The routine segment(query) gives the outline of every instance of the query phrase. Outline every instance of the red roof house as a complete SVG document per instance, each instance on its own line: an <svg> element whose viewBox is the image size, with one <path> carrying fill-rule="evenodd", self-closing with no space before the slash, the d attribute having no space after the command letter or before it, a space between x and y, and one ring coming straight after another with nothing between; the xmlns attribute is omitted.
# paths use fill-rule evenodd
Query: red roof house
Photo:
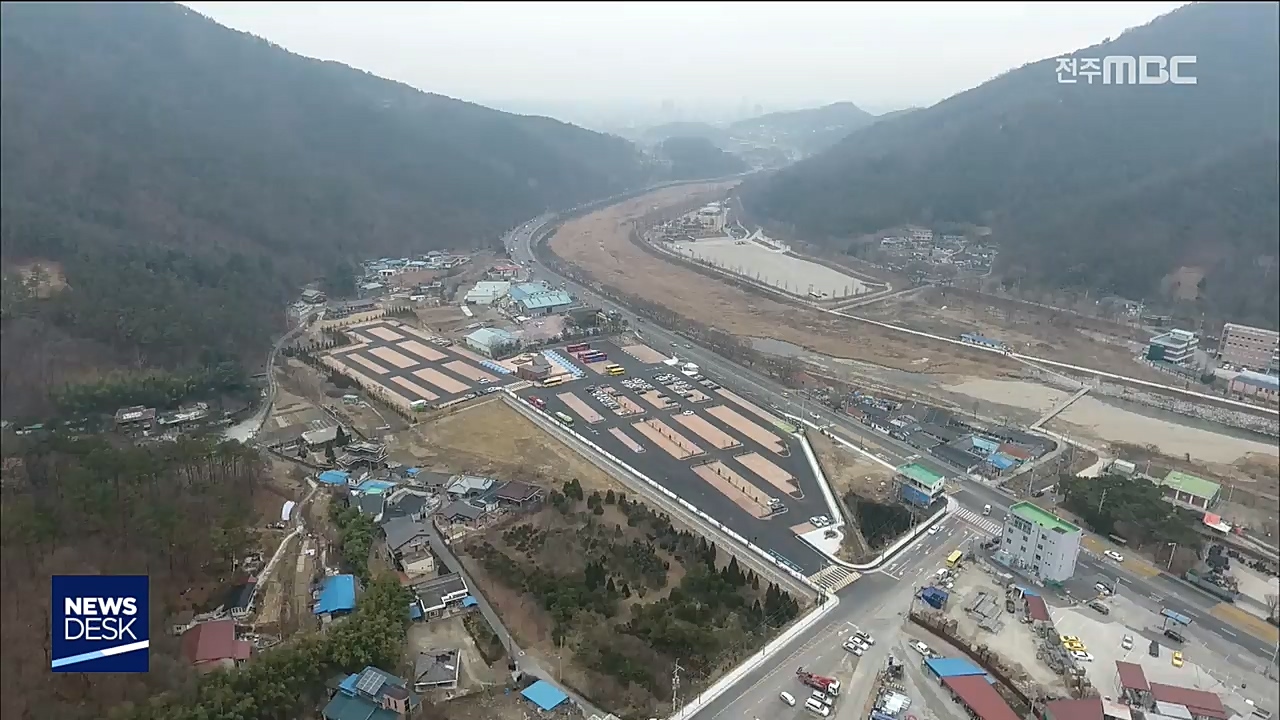
<svg viewBox="0 0 1280 720"><path fill-rule="evenodd" d="M185 632L182 636L182 655L201 673L221 668L232 668L250 658L252 646L249 642L237 639L235 620L227 619L198 624Z"/></svg>

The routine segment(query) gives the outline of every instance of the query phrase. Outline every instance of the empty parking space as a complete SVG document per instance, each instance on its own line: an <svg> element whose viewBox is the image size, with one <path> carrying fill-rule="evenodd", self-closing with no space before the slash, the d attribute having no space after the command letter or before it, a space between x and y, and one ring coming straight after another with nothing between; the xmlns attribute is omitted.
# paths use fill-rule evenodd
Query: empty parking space
<svg viewBox="0 0 1280 720"><path fill-rule="evenodd" d="M372 326L365 330L366 333L384 341L394 342L404 339L404 335L397 331L385 326Z"/></svg>
<svg viewBox="0 0 1280 720"><path fill-rule="evenodd" d="M736 439L719 429L697 414L680 414L673 416L674 420L718 449L723 450L740 447L741 443Z"/></svg>
<svg viewBox="0 0 1280 720"><path fill-rule="evenodd" d="M686 459L703 454L703 450L691 441L659 420L653 419L646 419L633 424L635 429L660 448L676 459Z"/></svg>
<svg viewBox="0 0 1280 720"><path fill-rule="evenodd" d="M601 422L604 418L602 415L590 407L573 393L565 392L556 395L571 411L590 424L595 424Z"/></svg>
<svg viewBox="0 0 1280 720"><path fill-rule="evenodd" d="M438 388L446 394L453 395L463 393L469 390L469 386L433 368L424 368L413 372L414 376Z"/></svg>
<svg viewBox="0 0 1280 720"><path fill-rule="evenodd" d="M753 518L761 519L770 514L768 498L742 478L719 461L712 461L694 466L693 470L696 475L705 481Z"/></svg>
<svg viewBox="0 0 1280 720"><path fill-rule="evenodd" d="M707 413L774 453L781 455L788 453L787 446L777 435L758 425L729 407L725 406L715 406L706 409Z"/></svg>
<svg viewBox="0 0 1280 720"><path fill-rule="evenodd" d="M722 396L752 414L772 425L776 425L783 421L748 400L725 388L720 388L717 392Z"/></svg>
<svg viewBox="0 0 1280 720"><path fill-rule="evenodd" d="M611 364L608 360L591 363L580 363L589 369L601 375L605 374L607 365Z"/></svg>
<svg viewBox="0 0 1280 720"><path fill-rule="evenodd" d="M446 354L434 348L432 348L416 340L408 340L398 343L399 348L400 348L424 360L432 362L438 361L446 359Z"/></svg>
<svg viewBox="0 0 1280 720"><path fill-rule="evenodd" d="M472 361L478 364L489 360L463 347L456 345L452 345L447 349L452 353L461 357Z"/></svg>
<svg viewBox="0 0 1280 720"><path fill-rule="evenodd" d="M399 369L409 368L421 364L421 361L406 356L389 347L379 347L368 350L373 356Z"/></svg>
<svg viewBox="0 0 1280 720"><path fill-rule="evenodd" d="M620 407L614 412L622 417L640 414L644 412L644 408L633 401L630 397L625 394L615 390L609 393Z"/></svg>
<svg viewBox="0 0 1280 720"><path fill-rule="evenodd" d="M793 475L757 453L746 453L735 457L734 459L756 475L784 493L793 495L800 491Z"/></svg>
<svg viewBox="0 0 1280 720"><path fill-rule="evenodd" d="M615 427L610 429L609 433L616 438L625 446L633 452L638 454L645 452L645 448L629 436L620 428Z"/></svg>
<svg viewBox="0 0 1280 720"><path fill-rule="evenodd" d="M463 377L477 382L482 381L492 382L497 380L498 378L476 367L458 360L454 360L443 364L443 368L447 369Z"/></svg>

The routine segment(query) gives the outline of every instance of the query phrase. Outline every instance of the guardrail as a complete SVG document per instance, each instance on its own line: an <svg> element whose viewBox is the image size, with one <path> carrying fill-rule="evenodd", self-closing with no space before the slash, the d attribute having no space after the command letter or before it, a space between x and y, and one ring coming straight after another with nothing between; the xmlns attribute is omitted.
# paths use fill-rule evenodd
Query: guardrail
<svg viewBox="0 0 1280 720"><path fill-rule="evenodd" d="M554 435L559 435L583 446L616 468L642 482L650 489L678 505L769 564L816 593L825 592L804 575L783 564L767 551L752 543L744 537L628 464L579 434L569 429L544 411L520 400L518 396L504 389L503 394L505 401L519 412L542 426Z"/></svg>

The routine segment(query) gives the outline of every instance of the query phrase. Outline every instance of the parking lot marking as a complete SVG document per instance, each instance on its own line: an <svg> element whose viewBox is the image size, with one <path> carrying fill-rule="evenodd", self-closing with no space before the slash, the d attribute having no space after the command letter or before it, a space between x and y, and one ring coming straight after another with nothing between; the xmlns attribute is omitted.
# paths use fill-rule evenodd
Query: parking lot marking
<svg viewBox="0 0 1280 720"><path fill-rule="evenodd" d="M769 515L768 498L738 475L718 461L711 461L693 467L694 473L754 518L760 519Z"/></svg>
<svg viewBox="0 0 1280 720"><path fill-rule="evenodd" d="M416 340L407 340L398 343L398 347L427 361L434 362L445 359L447 355Z"/></svg>
<svg viewBox="0 0 1280 720"><path fill-rule="evenodd" d="M637 442L630 437L620 428L610 428L610 433L631 450L636 453L644 453L645 449Z"/></svg>
<svg viewBox="0 0 1280 720"><path fill-rule="evenodd" d="M364 331L373 336L385 341L392 342L398 341L404 339L403 335L388 327L378 325L364 328Z"/></svg>
<svg viewBox="0 0 1280 720"><path fill-rule="evenodd" d="M707 408L706 412L735 430L761 445L766 449L780 455L788 454L785 443L778 436L753 422L731 408L721 405Z"/></svg>
<svg viewBox="0 0 1280 720"><path fill-rule="evenodd" d="M496 381L498 378L473 366L459 360L455 360L444 364L442 367L470 380L478 382L482 380L486 380L490 382Z"/></svg>
<svg viewBox="0 0 1280 720"><path fill-rule="evenodd" d="M460 394L468 391L471 387L448 376L434 368L423 368L412 373L413 375L442 390L445 394L452 395Z"/></svg>
<svg viewBox="0 0 1280 720"><path fill-rule="evenodd" d="M794 497L803 498L803 494L795 477L790 473L756 453L752 452L736 456L734 459L753 473L772 485L779 490Z"/></svg>
<svg viewBox="0 0 1280 720"><path fill-rule="evenodd" d="M603 421L604 417L571 392L558 393L556 397L577 415L589 424L595 424Z"/></svg>
<svg viewBox="0 0 1280 720"><path fill-rule="evenodd" d="M707 420L696 414L682 414L672 416L674 420L708 442L717 449L722 450L741 447L741 443L736 439L712 425Z"/></svg>
<svg viewBox="0 0 1280 720"><path fill-rule="evenodd" d="M651 418L634 423L633 427L652 442L676 459L681 460L703 454L703 450L682 435L676 432L659 420Z"/></svg>
<svg viewBox="0 0 1280 720"><path fill-rule="evenodd" d="M377 363L359 354L350 353L342 356L345 359L350 359L358 363L368 369L380 375L387 375L390 371Z"/></svg>
<svg viewBox="0 0 1280 720"><path fill-rule="evenodd" d="M410 358L389 347L372 348L369 352L377 358L397 367L398 369L402 369L422 364L421 361Z"/></svg>
<svg viewBox="0 0 1280 720"><path fill-rule="evenodd" d="M419 398L429 401L433 401L439 398L438 395L403 377L396 376L389 379L391 381L415 394Z"/></svg>

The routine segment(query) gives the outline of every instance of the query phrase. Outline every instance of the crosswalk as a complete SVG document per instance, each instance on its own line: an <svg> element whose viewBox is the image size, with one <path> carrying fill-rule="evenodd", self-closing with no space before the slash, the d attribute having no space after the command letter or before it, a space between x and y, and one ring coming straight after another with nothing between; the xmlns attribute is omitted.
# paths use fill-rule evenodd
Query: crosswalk
<svg viewBox="0 0 1280 720"><path fill-rule="evenodd" d="M969 509L961 507L955 510L955 516L974 526L984 533L992 537L1002 534L1003 529L1002 525Z"/></svg>
<svg viewBox="0 0 1280 720"><path fill-rule="evenodd" d="M831 565L807 578L816 585L830 593L834 593L854 582L860 578L861 574L856 571L837 565Z"/></svg>

